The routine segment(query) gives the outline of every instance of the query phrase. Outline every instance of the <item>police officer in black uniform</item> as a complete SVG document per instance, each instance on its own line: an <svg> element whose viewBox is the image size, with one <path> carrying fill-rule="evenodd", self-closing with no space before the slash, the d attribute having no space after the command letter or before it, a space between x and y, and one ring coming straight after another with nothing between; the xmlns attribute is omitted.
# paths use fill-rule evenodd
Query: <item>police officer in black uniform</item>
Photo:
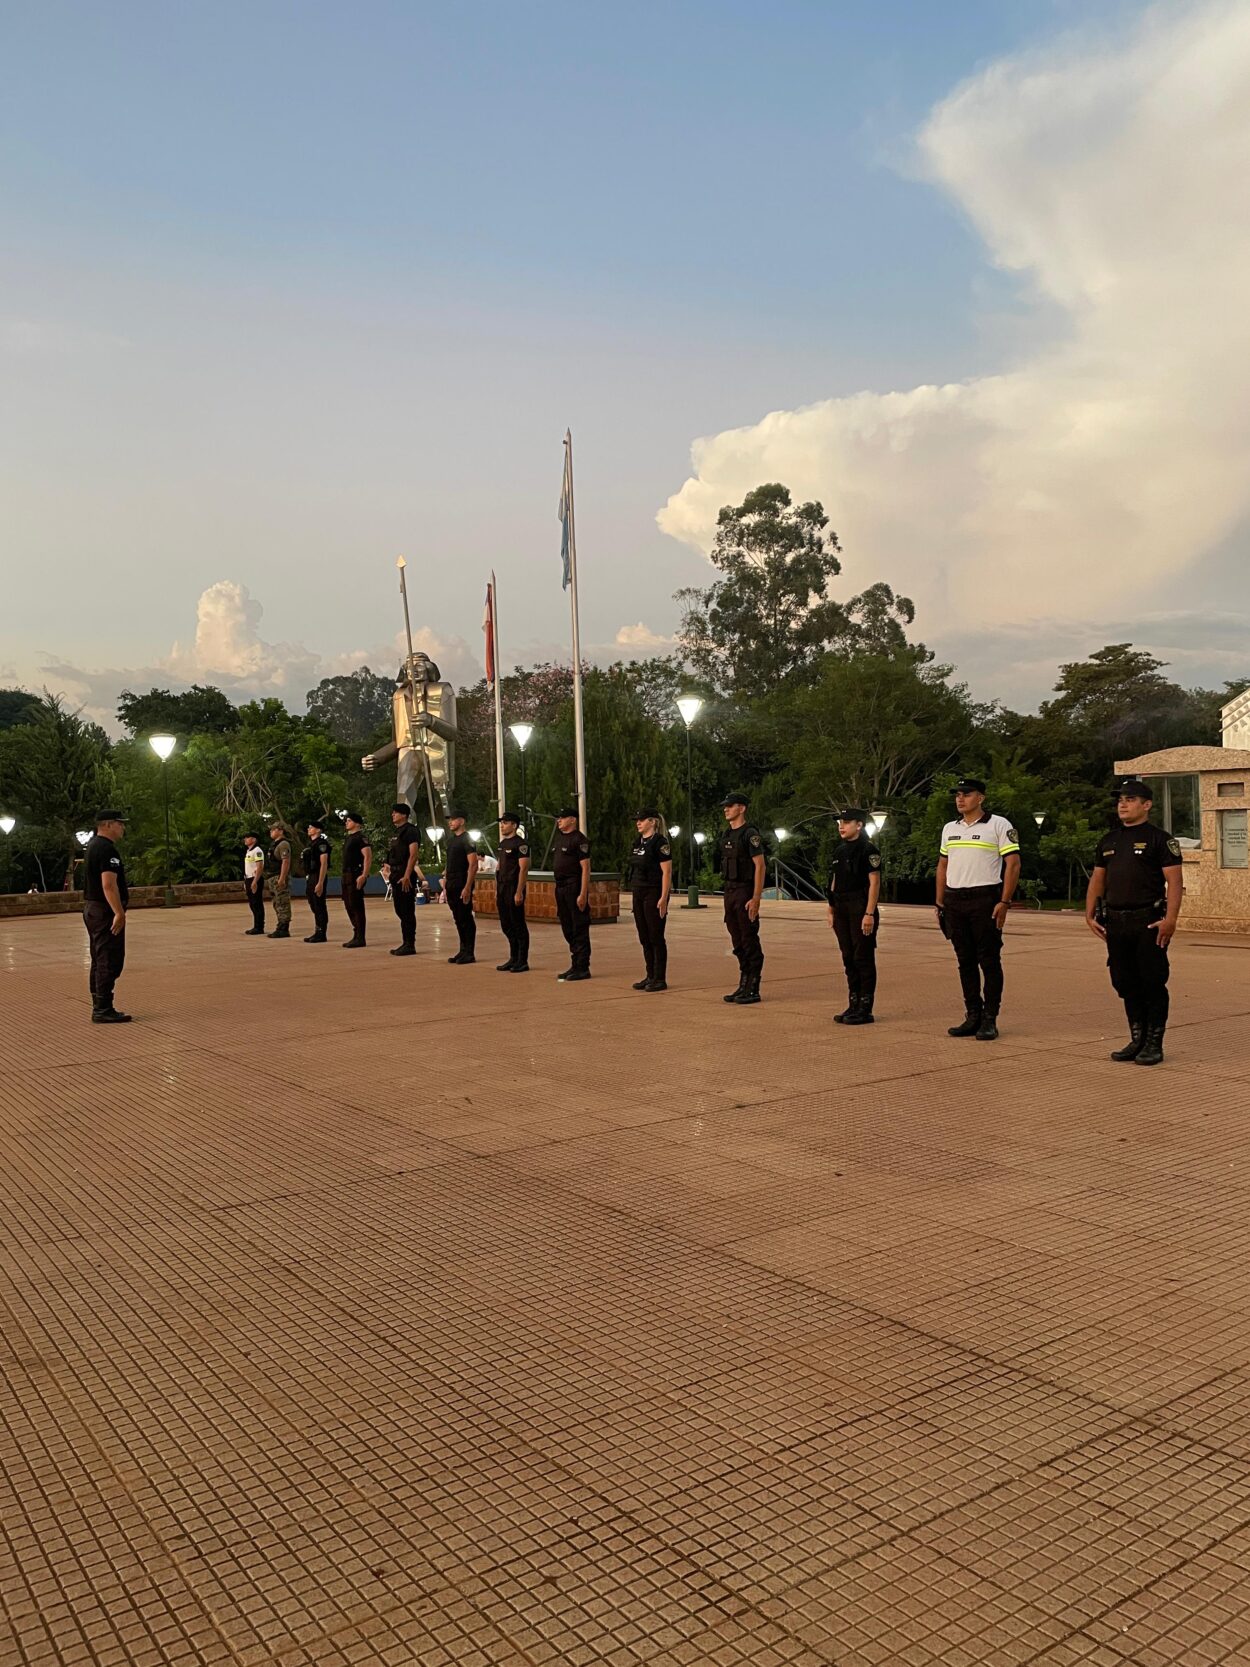
<svg viewBox="0 0 1250 1667"><path fill-rule="evenodd" d="M308 845L302 850L302 863L306 884L306 895L313 918L314 932L304 939L304 943L323 943L327 941L328 919L328 907L326 899L330 853L330 842L324 833L321 821L311 817L307 825Z"/></svg>
<svg viewBox="0 0 1250 1667"><path fill-rule="evenodd" d="M497 967L497 972L528 973L529 933L525 911L526 889L530 857L529 843L519 831L520 818L514 810L505 810L499 818L500 838L497 851L496 904L501 927L509 946L508 959Z"/></svg>
<svg viewBox="0 0 1250 1667"><path fill-rule="evenodd" d="M90 956L89 986L92 999L92 1023L130 1023L131 1016L114 1008L113 989L124 967L126 914L129 894L124 867L116 842L125 834L125 816L120 810L101 811L95 820L95 832L85 851L83 890L83 917L88 936Z"/></svg>
<svg viewBox="0 0 1250 1667"><path fill-rule="evenodd" d="M372 859L372 846L364 827L363 819L358 812L348 811L343 814L347 833L343 849L341 883L342 899L352 930L352 938L342 946L346 948L366 947L366 912L364 890L369 875Z"/></svg>
<svg viewBox="0 0 1250 1667"><path fill-rule="evenodd" d="M1171 834L1148 821L1154 793L1147 783L1136 778L1123 778L1117 785L1118 825L1100 837L1087 891L1086 919L1091 931L1105 941L1111 982L1124 1004L1130 1031L1129 1043L1109 1056L1114 1060L1153 1066L1163 1061L1163 1043L1169 1009L1169 966L1168 947L1176 929L1183 893L1183 871L1180 844Z"/></svg>
<svg viewBox="0 0 1250 1667"><path fill-rule="evenodd" d="M636 815L637 834L630 855L630 888L635 926L643 949L646 972L644 978L633 985L634 990L653 992L666 990L667 949L666 942L666 921L672 885L672 852L668 834L655 807L644 807Z"/></svg>
<svg viewBox="0 0 1250 1667"><path fill-rule="evenodd" d="M877 976L875 961L879 920L878 902L881 879L881 858L879 850L865 832L866 810L854 806L838 813L839 841L832 854L829 890L829 918L839 945L848 986L849 1004L843 1012L835 1016L836 1024L859 1025L874 1023L873 1010Z"/></svg>
<svg viewBox="0 0 1250 1667"><path fill-rule="evenodd" d="M764 960L759 931L759 912L766 872L766 859L763 838L759 830L745 820L749 800L742 793L729 793L722 803L727 825L719 847L724 899L724 916L740 971L739 988L723 997L726 1003L748 1005L760 1002L760 982Z"/></svg>
<svg viewBox="0 0 1250 1667"><path fill-rule="evenodd" d="M425 878L418 861L419 833L412 825L409 805L403 801L393 804L391 819L394 831L387 853L386 876L391 889L392 904L401 928L401 944L390 951L392 956L415 956L415 913L418 885L424 886Z"/></svg>
<svg viewBox="0 0 1250 1667"><path fill-rule="evenodd" d="M454 809L449 812L449 835L443 881L445 898L456 926L459 940L459 951L448 959L449 964L473 964L475 960L476 922L473 906L473 894L479 858L466 832L466 820L462 810Z"/></svg>
<svg viewBox="0 0 1250 1667"><path fill-rule="evenodd" d="M576 808L566 806L557 813L557 831L553 848L553 866L558 917L570 952L570 966L556 977L563 982L583 981L590 978L590 847L587 835L578 826L578 813Z"/></svg>

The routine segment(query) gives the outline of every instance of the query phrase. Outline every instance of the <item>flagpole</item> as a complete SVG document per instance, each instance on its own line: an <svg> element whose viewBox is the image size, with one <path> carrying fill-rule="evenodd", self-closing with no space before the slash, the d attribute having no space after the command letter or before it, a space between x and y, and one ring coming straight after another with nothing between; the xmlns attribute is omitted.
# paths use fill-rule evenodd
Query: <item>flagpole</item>
<svg viewBox="0 0 1250 1667"><path fill-rule="evenodd" d="M490 648L493 661L497 800L498 813L501 817L506 809L505 756L501 688L501 667L499 653L497 601L497 585L494 572L492 572L489 586L490 596L490 623L491 641Z"/></svg>
<svg viewBox="0 0 1250 1667"><path fill-rule="evenodd" d="M582 667L580 651L578 589L573 476L572 429L566 431L565 443L567 460L570 586L572 630L573 680L576 784L580 830L589 836L586 784L582 678Z"/></svg>

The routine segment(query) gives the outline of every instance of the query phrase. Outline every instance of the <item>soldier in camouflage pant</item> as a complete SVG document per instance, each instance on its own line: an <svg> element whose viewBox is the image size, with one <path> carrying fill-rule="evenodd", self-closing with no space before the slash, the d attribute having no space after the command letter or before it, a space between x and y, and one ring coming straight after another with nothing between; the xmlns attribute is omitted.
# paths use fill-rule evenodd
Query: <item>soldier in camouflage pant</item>
<svg viewBox="0 0 1250 1667"><path fill-rule="evenodd" d="M276 929L268 935L272 938L286 938L290 936L291 909L289 883L291 860L291 848L282 825L274 822L269 829L271 839L270 858L271 871L270 892L277 922Z"/></svg>

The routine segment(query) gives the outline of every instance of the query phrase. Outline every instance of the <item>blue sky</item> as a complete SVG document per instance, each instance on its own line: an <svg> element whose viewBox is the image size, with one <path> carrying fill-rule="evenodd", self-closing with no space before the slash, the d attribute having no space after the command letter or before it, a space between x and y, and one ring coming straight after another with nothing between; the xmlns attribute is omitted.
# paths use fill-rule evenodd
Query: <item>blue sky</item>
<svg viewBox="0 0 1250 1667"><path fill-rule="evenodd" d="M987 376L1053 327L1050 296L989 260L972 192L937 182L915 136L952 89L1077 24L1132 32L1145 7L1004 0L695 4L358 4L65 4L4 8L1 184L8 227L2 273L4 541L17 559L0 645L0 671L37 683L43 666L100 702L123 672L224 673L301 694L300 679L389 644L395 630L393 558L402 549L421 574L427 626L451 661L478 654L482 579L496 567L508 656L559 652L565 642L555 509L565 424L577 440L584 639L607 653L622 627L673 630L672 590L707 574L693 534L659 530L655 514L689 477L691 442L825 399ZM220 584L246 586L264 617L219 592L194 648L199 597Z"/></svg>

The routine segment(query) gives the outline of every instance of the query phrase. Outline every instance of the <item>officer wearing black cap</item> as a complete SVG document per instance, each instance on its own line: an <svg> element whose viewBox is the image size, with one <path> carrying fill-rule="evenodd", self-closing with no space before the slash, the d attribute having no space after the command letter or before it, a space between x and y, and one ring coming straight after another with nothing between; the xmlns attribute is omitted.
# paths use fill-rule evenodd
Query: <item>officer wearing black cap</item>
<svg viewBox="0 0 1250 1667"><path fill-rule="evenodd" d="M346 948L366 947L366 912L364 892L372 863L372 848L360 813L348 810L343 817L347 833L343 849L341 881L342 899L352 930L352 937L342 946Z"/></svg>
<svg viewBox="0 0 1250 1667"><path fill-rule="evenodd" d="M858 1025L874 1023L873 1010L877 978L875 957L879 924L878 902L882 875L880 851L865 832L868 813L860 807L850 807L838 812L839 842L832 855L828 915L839 945L848 986L849 1006L834 1018L837 1024Z"/></svg>
<svg viewBox="0 0 1250 1667"><path fill-rule="evenodd" d="M125 834L125 817L122 811L110 809L99 812L95 820L95 832L85 849L83 889L83 917L89 941L90 965L89 987L92 999L92 1023L130 1023L130 1016L114 1007L114 987L124 968L126 915L129 895L124 866L116 844Z"/></svg>
<svg viewBox="0 0 1250 1667"><path fill-rule="evenodd" d="M520 819L516 810L505 810L499 817L500 838L497 853L496 886L496 904L501 928L508 942L508 959L497 967L497 972L524 973L530 970L528 960L530 937L525 913L527 877L530 863L530 849L527 841L519 831Z"/></svg>
<svg viewBox="0 0 1250 1667"><path fill-rule="evenodd" d="M458 953L448 958L450 964L473 964L475 960L476 924L473 906L473 895L479 858L466 832L466 817L460 809L451 809L448 815L450 835L448 840L444 876L444 895L457 929L459 944Z"/></svg>
<svg viewBox="0 0 1250 1667"><path fill-rule="evenodd" d="M587 836L578 826L578 813L575 807L566 807L557 812L557 832L553 847L553 866L558 917L570 951L570 966L556 977L563 983L590 979L590 846Z"/></svg>
<svg viewBox="0 0 1250 1667"><path fill-rule="evenodd" d="M420 835L412 824L409 804L402 801L393 804L391 818L394 831L388 850L385 874L391 889L392 905L401 927L401 944L390 951L392 956L415 956L415 914L418 884L424 887L425 877L418 861Z"/></svg>
<svg viewBox="0 0 1250 1667"><path fill-rule="evenodd" d="M735 792L727 795L722 803L727 826L720 842L720 861L723 885L724 916L740 971L738 988L723 998L726 1003L746 1005L760 1002L760 984L764 960L759 931L759 912L766 872L766 858L761 831L746 821L748 801L745 795Z"/></svg>
<svg viewBox="0 0 1250 1667"><path fill-rule="evenodd" d="M672 885L672 852L668 834L654 806L639 809L635 818L637 835L631 850L629 878L633 915L645 962L645 977L632 985L635 990L654 992L666 990L667 949L666 944L666 921Z"/></svg>
<svg viewBox="0 0 1250 1667"><path fill-rule="evenodd" d="M1131 776L1116 783L1118 824L1099 838L1086 897L1086 919L1091 931L1106 943L1111 983L1124 1004L1130 1032L1129 1044L1111 1054L1112 1060L1149 1065L1161 1064L1168 1011L1169 945L1177 926L1183 891L1183 868L1179 841L1148 820L1154 794L1148 783Z"/></svg>
<svg viewBox="0 0 1250 1667"><path fill-rule="evenodd" d="M328 907L326 899L327 880L331 845L324 833L321 819L313 817L307 824L308 843L302 851L302 865L306 883L306 895L313 918L314 932L304 939L304 943L323 943L327 941L328 921Z"/></svg>
<svg viewBox="0 0 1250 1667"><path fill-rule="evenodd" d="M251 911L252 924L243 935L265 935L264 888L265 854L256 835L249 831L244 836L244 865L245 897Z"/></svg>
<svg viewBox="0 0 1250 1667"><path fill-rule="evenodd" d="M975 777L961 777L956 783L954 796L958 817L944 825L937 868L936 901L939 923L955 949L965 1004L964 1022L948 1029L948 1035L987 1041L997 1039L1003 984L1001 958L1003 930L1020 871L1020 848L1017 834L1007 819L984 810L986 783Z"/></svg>

